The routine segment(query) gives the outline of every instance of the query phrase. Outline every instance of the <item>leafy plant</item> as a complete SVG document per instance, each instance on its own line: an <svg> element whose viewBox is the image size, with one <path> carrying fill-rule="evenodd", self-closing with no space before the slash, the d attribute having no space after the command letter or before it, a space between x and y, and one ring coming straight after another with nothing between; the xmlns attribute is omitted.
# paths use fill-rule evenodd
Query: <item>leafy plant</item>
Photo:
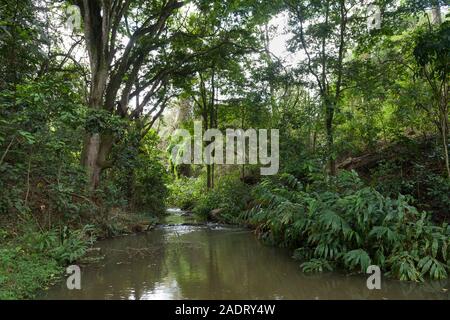
<svg viewBox="0 0 450 320"><path fill-rule="evenodd" d="M378 265L394 277L403 280L422 281L426 275L433 279L446 279L449 266L448 258L450 239L449 227L445 224L440 227L432 224L427 212L420 212L410 204L411 198L401 195L395 199L384 196L372 188L363 186L362 182L355 173L343 172L327 184L329 191L323 191L321 187L316 191L304 186L293 177L272 178L264 181L253 190L256 204L250 211L242 215L242 219L249 221L256 227L260 237L278 245L297 248L293 257L303 261L302 268L306 271L322 271L337 267L364 272L371 263Z"/></svg>

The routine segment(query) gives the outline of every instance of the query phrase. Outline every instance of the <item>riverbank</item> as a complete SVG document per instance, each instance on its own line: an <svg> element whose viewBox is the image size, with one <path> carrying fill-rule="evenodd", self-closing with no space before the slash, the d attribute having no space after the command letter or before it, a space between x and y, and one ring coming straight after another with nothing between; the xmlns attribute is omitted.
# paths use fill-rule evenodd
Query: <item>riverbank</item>
<svg viewBox="0 0 450 320"><path fill-rule="evenodd" d="M157 224L158 218L154 216L116 211L109 219L94 220L93 223L83 223L62 225L62 221L53 227L43 226L38 217L31 215L25 215L18 219L13 220L12 217L4 216L0 222L0 300L32 299L38 291L46 288L59 281L65 272L65 268L70 264L87 264L93 259L89 249L99 240L110 239L116 236L140 233L151 229Z"/></svg>
<svg viewBox="0 0 450 320"><path fill-rule="evenodd" d="M270 245L293 249L294 257L303 271L309 273L343 270L350 274L356 273L365 274L369 266L374 265L379 266L383 273L393 279L418 282L447 279L450 266L450 228L448 223L435 223L430 212L420 210L415 199L408 195L383 193L363 179L354 171L342 171L331 179L325 175L315 176L314 180L305 178L299 179L292 175L287 174L261 179L257 184L250 185L236 177L226 176L218 180L216 187L205 193L199 192L189 178L170 188L179 205L189 208L199 216L222 222L246 225L254 229L261 240Z"/></svg>
<svg viewBox="0 0 450 320"><path fill-rule="evenodd" d="M166 222L157 226L150 232L104 240L95 244L105 257L100 263L87 265L82 271L82 290L67 290L65 281L61 281L37 297L41 299L104 299L135 300L160 299L164 300L181 299L374 299L447 299L444 283L436 282L419 283L392 281L383 277L381 290L369 290L366 285L367 277L360 275L347 275L341 272L332 272L308 274L301 271L297 262L291 258L291 250L265 245L248 229L208 222L194 224L183 219L190 219L189 215L176 214L167 217Z"/></svg>
<svg viewBox="0 0 450 320"><path fill-rule="evenodd" d="M292 259L292 251L285 248L264 245L249 229L220 223L220 211L211 212L210 219L215 217L217 222L212 222L193 213L169 208L168 214L159 219L131 214L110 217L115 221L116 234L110 234L111 227L104 229L102 238L98 233L105 225L88 226L81 229L45 232L41 230L30 230L30 221L27 228L16 229L9 227L16 235L3 233L0 248L0 299L30 299L34 298L65 299L148 299L152 298L171 299L209 297L213 294L209 289L213 280L216 299L241 299L258 298L262 295L268 299L282 298L291 299L313 299L317 297L328 299L409 299L413 298L428 299L448 299L448 281L427 281L421 285L411 282L398 282L383 278L383 291L372 293L365 286L366 278L362 275L346 275L340 271L309 274L302 272L299 262ZM66 289L63 277L65 268L69 263L83 266L83 291L73 293ZM275 261L278 267L268 273L278 273L277 277L269 276L263 261ZM246 285L246 296L239 294L242 283ZM270 281L262 288L258 283ZM262 229L255 228L261 237ZM230 281L241 285L235 288ZM290 279L282 282L279 277ZM330 287L335 289L334 293L329 292ZM56 240L61 236L65 238L61 241ZM98 279L106 279L99 284ZM252 279L256 273L258 279ZM133 296L126 295L134 292Z"/></svg>

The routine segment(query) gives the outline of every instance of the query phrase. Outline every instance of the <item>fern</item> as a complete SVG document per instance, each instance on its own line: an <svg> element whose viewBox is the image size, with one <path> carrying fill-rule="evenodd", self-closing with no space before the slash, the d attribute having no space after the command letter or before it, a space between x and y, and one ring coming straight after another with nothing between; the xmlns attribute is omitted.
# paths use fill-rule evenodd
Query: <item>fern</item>
<svg viewBox="0 0 450 320"><path fill-rule="evenodd" d="M361 272L365 272L367 269L371 264L371 259L366 251L362 249L356 249L358 250L353 250L346 253L343 257L345 264L345 265L349 267L349 269L354 269L358 266Z"/></svg>
<svg viewBox="0 0 450 320"><path fill-rule="evenodd" d="M257 228L259 236L265 240L278 245L296 248L294 258L303 261L302 269L308 272L329 270L335 266L364 272L371 263L376 263L391 276L401 280L422 281L426 277L433 279L447 279L449 267L450 227L446 224L442 226L433 225L427 213L419 211L410 204L411 198L400 195L395 199L383 196L373 188L364 187L355 173L345 173L328 183L328 189L324 189L325 183L304 186L293 176L283 175L278 178L266 179L253 189L254 207L241 216Z"/></svg>
<svg viewBox="0 0 450 320"><path fill-rule="evenodd" d="M447 273L445 265L444 265L433 257L428 256L423 258L418 262L418 267L420 270L422 275L429 274L430 278L438 280L447 278Z"/></svg>
<svg viewBox="0 0 450 320"><path fill-rule="evenodd" d="M333 268L329 261L321 259L313 259L309 261L304 263L300 266L303 271L304 272L308 273L317 272L331 271L334 269Z"/></svg>
<svg viewBox="0 0 450 320"><path fill-rule="evenodd" d="M400 236L396 232L385 226L376 226L369 232L369 237L374 237L379 240L381 240L388 244L396 244L400 240Z"/></svg>

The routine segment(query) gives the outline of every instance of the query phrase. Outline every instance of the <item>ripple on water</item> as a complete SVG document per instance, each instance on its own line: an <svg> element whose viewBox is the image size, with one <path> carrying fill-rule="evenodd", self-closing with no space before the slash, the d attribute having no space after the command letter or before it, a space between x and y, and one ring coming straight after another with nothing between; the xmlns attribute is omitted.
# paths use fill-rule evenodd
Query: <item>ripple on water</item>
<svg viewBox="0 0 450 320"><path fill-rule="evenodd" d="M64 280L37 298L50 299L235 299L436 299L448 299L448 282L438 282L418 284L382 279L382 290L367 290L365 275L349 276L338 272L322 274L305 274L301 272L298 261L292 260L290 251L263 245L249 230L210 223L203 225L171 225L161 226L152 231L134 236L122 237L98 242L96 246L100 247L106 258L98 265L89 265L82 268L82 290L68 290ZM172 211L182 215L182 211L173 209Z"/></svg>

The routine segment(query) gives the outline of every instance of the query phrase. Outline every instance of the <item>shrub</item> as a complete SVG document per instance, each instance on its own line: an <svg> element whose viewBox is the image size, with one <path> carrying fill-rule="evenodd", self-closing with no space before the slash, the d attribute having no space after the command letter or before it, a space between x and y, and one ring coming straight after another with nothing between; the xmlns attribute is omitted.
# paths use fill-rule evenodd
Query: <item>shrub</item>
<svg viewBox="0 0 450 320"><path fill-rule="evenodd" d="M433 279L446 279L449 266L450 229L448 225L436 226L431 223L427 212L420 212L410 204L411 198L401 195L396 198L387 197L370 187L362 187L362 183L354 172L343 172L329 183L329 191L315 190L305 187L293 177L286 175L273 179L267 179L254 189L254 196L257 203L252 210L242 216L253 224L262 238L279 245L296 248L294 256L303 261L302 267L304 271L320 271L340 267L353 271L364 272L370 264L376 264L396 279L421 281L426 275Z"/></svg>
<svg viewBox="0 0 450 320"><path fill-rule="evenodd" d="M24 216L23 225L19 231L19 235L10 236L5 230L1 230L0 235L2 242L0 246L0 299L20 299L33 297L37 290L42 288L55 278L62 273L64 266L75 261L84 255L88 247L93 241L92 237L86 235L92 231L92 226L88 225L81 229L71 230L67 227L57 227L47 230L43 230L32 220L30 216Z"/></svg>
<svg viewBox="0 0 450 320"><path fill-rule="evenodd" d="M30 254L26 252L19 246L13 246L11 247L0 247L0 300L9 299L20 299L32 297L36 290L40 289L47 284L49 280L61 273L62 269L55 260L35 254Z"/></svg>
<svg viewBox="0 0 450 320"><path fill-rule="evenodd" d="M165 211L166 199L168 192L167 188L165 185L165 171L163 166L157 161L147 162L145 169L136 170L135 177L136 175L135 181L133 203L135 208L142 209L155 215L162 215Z"/></svg>
<svg viewBox="0 0 450 320"><path fill-rule="evenodd" d="M167 178L167 173L162 162L162 156L161 152L158 148L159 138L156 132L151 129L141 141L141 132L131 124L129 124L122 141L113 148L112 157L115 161L114 166L108 174L108 179L104 179L103 185L104 193L102 196L107 207L114 208L122 208L128 210L135 210L152 214L153 215L159 215L165 212L166 199L168 191L165 185Z"/></svg>
<svg viewBox="0 0 450 320"><path fill-rule="evenodd" d="M201 177L197 178L181 177L173 180L168 186L169 194L167 201L168 205L178 207L185 210L189 210L193 209L199 199L200 199L206 188L205 187L206 181Z"/></svg>
<svg viewBox="0 0 450 320"><path fill-rule="evenodd" d="M232 222L238 215L242 211L246 209L246 204L250 198L249 188L245 183L241 182L237 176L233 175L228 175L218 178L215 187L211 190L207 190L205 175L201 175L196 178L182 177L175 179L168 185L169 195L167 203L172 206L178 207L184 210L191 210L200 218L206 220L213 209L222 209L221 216L228 222Z"/></svg>
<svg viewBox="0 0 450 320"><path fill-rule="evenodd" d="M232 223L238 223L239 214L246 209L248 203L251 199L250 187L243 182L235 175L228 175L219 178L214 189L207 192L199 198L194 208L194 213L203 218L206 219L211 211L215 209L221 209L220 218L223 222Z"/></svg>
<svg viewBox="0 0 450 320"><path fill-rule="evenodd" d="M433 210L434 211L446 216L448 221L450 218L450 179L437 175L428 175L426 183L427 187L426 194L427 199L428 197L428 202Z"/></svg>
<svg viewBox="0 0 450 320"><path fill-rule="evenodd" d="M450 201L450 180L446 177L432 172L431 166L435 165L435 161L424 165L414 163L410 166L392 161L384 161L372 171L371 181L375 189L384 195L392 197L400 193L413 196L415 200L415 205L428 211L433 214L433 219L437 221L449 221L450 217L449 213Z"/></svg>

